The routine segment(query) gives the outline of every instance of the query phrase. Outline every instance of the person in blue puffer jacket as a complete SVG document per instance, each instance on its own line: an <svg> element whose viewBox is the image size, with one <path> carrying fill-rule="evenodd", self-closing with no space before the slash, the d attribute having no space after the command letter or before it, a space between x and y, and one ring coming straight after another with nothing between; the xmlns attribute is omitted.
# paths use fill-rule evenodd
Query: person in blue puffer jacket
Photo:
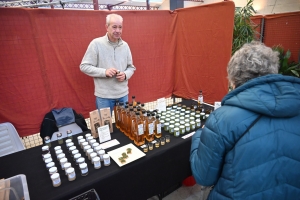
<svg viewBox="0 0 300 200"><path fill-rule="evenodd" d="M221 107L211 113L205 124L205 127L196 131L192 138L190 157L190 162L193 175L197 183L204 186L214 186L207 198L221 200L231 199L252 200L291 200L300 199L300 78L282 75L278 74L279 65L278 53L261 43L253 42L245 45L233 55L227 67L228 79L234 89L223 98Z"/></svg>

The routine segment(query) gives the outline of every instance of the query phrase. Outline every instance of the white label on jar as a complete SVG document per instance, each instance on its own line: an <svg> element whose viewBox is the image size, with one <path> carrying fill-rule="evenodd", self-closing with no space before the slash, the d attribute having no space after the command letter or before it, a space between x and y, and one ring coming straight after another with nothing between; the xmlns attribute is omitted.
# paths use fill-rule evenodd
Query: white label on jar
<svg viewBox="0 0 300 200"><path fill-rule="evenodd" d="M152 123L148 125L149 131L149 135L152 135L153 133L153 123Z"/></svg>
<svg viewBox="0 0 300 200"><path fill-rule="evenodd" d="M55 185L60 183L61 182L60 178L56 178L58 179L54 179L53 182Z"/></svg>
<svg viewBox="0 0 300 200"><path fill-rule="evenodd" d="M176 131L175 134L175 136L179 136L179 131Z"/></svg>
<svg viewBox="0 0 300 200"><path fill-rule="evenodd" d="M161 132L161 124L157 124L157 133L160 134Z"/></svg>
<svg viewBox="0 0 300 200"><path fill-rule="evenodd" d="M138 127L138 135L140 135L144 134L144 129L143 124L139 124Z"/></svg>
<svg viewBox="0 0 300 200"><path fill-rule="evenodd" d="M101 166L101 165L100 161L96 161L95 163L94 161L94 167L97 167Z"/></svg>
<svg viewBox="0 0 300 200"><path fill-rule="evenodd" d="M104 162L105 165L109 165L110 163L110 159L108 158L109 159L105 159Z"/></svg>
<svg viewBox="0 0 300 200"><path fill-rule="evenodd" d="M84 174L88 172L88 168L84 168L86 169L81 169L82 174Z"/></svg>
<svg viewBox="0 0 300 200"><path fill-rule="evenodd" d="M201 123L197 123L197 126L200 127L201 125Z"/></svg>
<svg viewBox="0 0 300 200"><path fill-rule="evenodd" d="M72 174L68 174L68 176L70 179L75 177L75 172L70 173Z"/></svg>
<svg viewBox="0 0 300 200"><path fill-rule="evenodd" d="M186 131L190 131L190 127L187 126L186 129Z"/></svg>

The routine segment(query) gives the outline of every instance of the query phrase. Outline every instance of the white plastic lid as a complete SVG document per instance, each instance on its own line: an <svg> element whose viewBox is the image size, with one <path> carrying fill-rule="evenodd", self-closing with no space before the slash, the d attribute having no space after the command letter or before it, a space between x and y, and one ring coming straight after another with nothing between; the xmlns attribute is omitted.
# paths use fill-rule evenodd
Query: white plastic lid
<svg viewBox="0 0 300 200"><path fill-rule="evenodd" d="M90 156L91 158L97 156L97 153L93 152L95 153L91 153Z"/></svg>
<svg viewBox="0 0 300 200"><path fill-rule="evenodd" d="M64 158L60 159L60 162L63 163L68 161L67 158Z"/></svg>
<svg viewBox="0 0 300 200"><path fill-rule="evenodd" d="M95 162L100 161L100 157L97 156L93 158L93 162Z"/></svg>
<svg viewBox="0 0 300 200"><path fill-rule="evenodd" d="M56 154L61 154L63 152L60 148L59 150L56 150Z"/></svg>
<svg viewBox="0 0 300 200"><path fill-rule="evenodd" d="M105 159L109 158L109 155L108 154L104 154L103 157Z"/></svg>
<svg viewBox="0 0 300 200"><path fill-rule="evenodd" d="M53 149L56 151L61 149L61 146L57 146Z"/></svg>
<svg viewBox="0 0 300 200"><path fill-rule="evenodd" d="M80 158L79 157L77 161L79 162L77 163L80 163L85 161L85 158L81 157Z"/></svg>
<svg viewBox="0 0 300 200"><path fill-rule="evenodd" d="M87 167L87 163L83 163L78 166L82 169Z"/></svg>
<svg viewBox="0 0 300 200"><path fill-rule="evenodd" d="M193 121L191 121L190 124L195 124L195 122Z"/></svg>
<svg viewBox="0 0 300 200"><path fill-rule="evenodd" d="M87 153L92 153L93 151L93 149L89 149L88 148Z"/></svg>
<svg viewBox="0 0 300 200"><path fill-rule="evenodd" d="M81 139L80 138L79 143L83 143L87 141L85 139Z"/></svg>
<svg viewBox="0 0 300 200"><path fill-rule="evenodd" d="M47 159L51 157L51 155L50 154L46 154L45 156L44 154L44 159Z"/></svg>
<svg viewBox="0 0 300 200"><path fill-rule="evenodd" d="M49 169L49 173L53 173L57 171L57 167L52 167Z"/></svg>
<svg viewBox="0 0 300 200"><path fill-rule="evenodd" d="M78 136L77 138L78 140L83 139L83 136Z"/></svg>
<svg viewBox="0 0 300 200"><path fill-rule="evenodd" d="M75 150L77 148L74 146L72 146L68 149L71 151Z"/></svg>
<svg viewBox="0 0 300 200"><path fill-rule="evenodd" d="M178 126L181 128L185 128L185 126L183 125Z"/></svg>
<svg viewBox="0 0 300 200"><path fill-rule="evenodd" d="M57 173L55 173L51 175L51 179L53 180L59 178L59 174Z"/></svg>
<svg viewBox="0 0 300 200"><path fill-rule="evenodd" d="M85 147L84 145L84 150L92 149L91 148L91 146L90 145L86 145Z"/></svg>
<svg viewBox="0 0 300 200"><path fill-rule="evenodd" d="M86 138L91 136L91 134L89 133L85 135Z"/></svg>
<svg viewBox="0 0 300 200"><path fill-rule="evenodd" d="M179 131L179 128L174 128L174 130Z"/></svg>
<svg viewBox="0 0 300 200"><path fill-rule="evenodd" d="M74 155L78 154L79 150L76 149L72 151L73 156Z"/></svg>
<svg viewBox="0 0 300 200"><path fill-rule="evenodd" d="M68 162L64 164L64 168L69 168L71 165L72 164Z"/></svg>
<svg viewBox="0 0 300 200"><path fill-rule="evenodd" d="M101 147L99 145L95 147L95 151L97 151L97 152L101 150Z"/></svg>
<svg viewBox="0 0 300 200"><path fill-rule="evenodd" d="M55 165L55 163L54 162L51 162L47 163L46 167L47 165L47 169L48 168L54 167Z"/></svg>
<svg viewBox="0 0 300 200"><path fill-rule="evenodd" d="M63 153L60 154L56 157L60 159L65 157L65 154Z"/></svg>
<svg viewBox="0 0 300 200"><path fill-rule="evenodd" d="M88 142L84 142L83 141L82 146L84 146L88 145Z"/></svg>
<svg viewBox="0 0 300 200"><path fill-rule="evenodd" d="M75 160L76 159L82 156L80 155L82 154L78 153L74 155Z"/></svg>
<svg viewBox="0 0 300 200"><path fill-rule="evenodd" d="M69 147L74 146L74 143L72 142L70 142L66 144L68 148Z"/></svg>
<svg viewBox="0 0 300 200"><path fill-rule="evenodd" d="M99 154L105 154L105 150L101 149L99 152Z"/></svg>
<svg viewBox="0 0 300 200"><path fill-rule="evenodd" d="M49 150L49 146L44 146L43 145L42 150Z"/></svg>
<svg viewBox="0 0 300 200"><path fill-rule="evenodd" d="M68 139L64 142L66 142L66 144L72 142L72 140L70 139Z"/></svg>
<svg viewBox="0 0 300 200"><path fill-rule="evenodd" d="M90 137L87 137L88 142L89 140L93 140L94 138L92 136L88 136Z"/></svg>
<svg viewBox="0 0 300 200"><path fill-rule="evenodd" d="M74 172L74 168L70 167L72 168L69 168L65 171L69 174Z"/></svg>
<svg viewBox="0 0 300 200"><path fill-rule="evenodd" d="M45 163L49 163L52 162L52 158L49 158L45 160Z"/></svg>
<svg viewBox="0 0 300 200"><path fill-rule="evenodd" d="M94 148L100 145L99 143L95 142L95 144L94 142L92 146L94 147Z"/></svg>

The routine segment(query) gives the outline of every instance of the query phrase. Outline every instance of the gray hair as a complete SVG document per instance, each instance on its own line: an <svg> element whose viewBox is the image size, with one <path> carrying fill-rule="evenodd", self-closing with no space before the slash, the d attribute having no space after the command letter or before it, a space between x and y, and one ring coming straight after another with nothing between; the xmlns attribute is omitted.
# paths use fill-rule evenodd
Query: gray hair
<svg viewBox="0 0 300 200"><path fill-rule="evenodd" d="M123 19L122 16L121 16L117 14L110 14L106 16L106 25L109 26L111 19L112 18L120 18L123 23Z"/></svg>
<svg viewBox="0 0 300 200"><path fill-rule="evenodd" d="M231 58L227 67L228 78L231 84L233 84L237 87L252 79L257 77L262 76L269 74L277 74L279 69L279 56L278 58L279 53L272 50L271 48L267 47L262 43L252 41L254 42L244 44Z"/></svg>

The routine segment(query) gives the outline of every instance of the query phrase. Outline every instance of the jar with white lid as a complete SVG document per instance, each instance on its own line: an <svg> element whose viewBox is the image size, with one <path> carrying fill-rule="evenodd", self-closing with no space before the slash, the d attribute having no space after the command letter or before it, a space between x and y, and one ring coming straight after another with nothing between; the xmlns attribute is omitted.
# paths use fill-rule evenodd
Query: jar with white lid
<svg viewBox="0 0 300 200"><path fill-rule="evenodd" d="M88 168L86 163L83 163L79 165L82 177L83 176L89 175L88 174Z"/></svg>
<svg viewBox="0 0 300 200"><path fill-rule="evenodd" d="M57 173L57 167L51 167L49 170L49 172L50 176L55 173Z"/></svg>
<svg viewBox="0 0 300 200"><path fill-rule="evenodd" d="M97 156L93 158L93 160L94 168L97 169L101 168L101 166L100 157Z"/></svg>
<svg viewBox="0 0 300 200"><path fill-rule="evenodd" d="M180 136L180 132L178 127L174 128L174 135L175 137L179 137Z"/></svg>
<svg viewBox="0 0 300 200"><path fill-rule="evenodd" d="M65 154L63 153L59 154L57 157L58 162L59 161L63 158L65 158Z"/></svg>
<svg viewBox="0 0 300 200"><path fill-rule="evenodd" d="M64 152L60 149L59 149L55 151L56 156L57 156L62 153Z"/></svg>
<svg viewBox="0 0 300 200"><path fill-rule="evenodd" d="M82 148L83 150L85 146L89 145L89 143L87 142L83 142L81 146Z"/></svg>
<svg viewBox="0 0 300 200"><path fill-rule="evenodd" d="M85 158L83 157L81 157L76 160L76 161L78 164L79 165L85 163Z"/></svg>
<svg viewBox="0 0 300 200"><path fill-rule="evenodd" d="M174 128L179 128L180 124L181 123L175 123L174 126Z"/></svg>
<svg viewBox="0 0 300 200"><path fill-rule="evenodd" d="M68 162L67 158L63 158L61 159L60 160L60 164L63 171L64 169L64 164Z"/></svg>
<svg viewBox="0 0 300 200"><path fill-rule="evenodd" d="M83 149L86 154L86 152L87 150L92 148L91 147L90 145L87 145L83 147L85 148Z"/></svg>
<svg viewBox="0 0 300 200"><path fill-rule="evenodd" d="M68 149L72 146L74 146L74 143L72 142L67 143L66 145Z"/></svg>
<svg viewBox="0 0 300 200"><path fill-rule="evenodd" d="M51 162L53 162L52 158L47 158L45 161L45 163L46 165Z"/></svg>
<svg viewBox="0 0 300 200"><path fill-rule="evenodd" d="M89 144L90 142L90 141L94 139L92 136L90 136L86 138L86 140Z"/></svg>
<svg viewBox="0 0 300 200"><path fill-rule="evenodd" d="M77 139L78 144L80 144L80 140L83 139L83 136L78 136Z"/></svg>
<svg viewBox="0 0 300 200"><path fill-rule="evenodd" d="M70 153L74 150L76 150L76 146L71 146L69 149L69 153Z"/></svg>
<svg viewBox="0 0 300 200"><path fill-rule="evenodd" d="M103 156L104 166L109 166L111 162L110 161L110 156L108 154L104 154Z"/></svg>
<svg viewBox="0 0 300 200"><path fill-rule="evenodd" d="M76 166L77 164L78 166L77 159L81 157L81 155L82 154L78 153L74 155L74 161L76 162Z"/></svg>
<svg viewBox="0 0 300 200"><path fill-rule="evenodd" d="M55 167L55 163L54 162L50 162L46 164L46 168L49 169L52 167Z"/></svg>
<svg viewBox="0 0 300 200"><path fill-rule="evenodd" d="M67 175L67 171L66 170L71 167L71 163L70 162L66 162L64 165L65 174Z"/></svg>
<svg viewBox="0 0 300 200"><path fill-rule="evenodd" d="M169 122L165 122L164 125L164 131L169 131L169 124L170 126Z"/></svg>
<svg viewBox="0 0 300 200"><path fill-rule="evenodd" d="M190 123L186 123L185 126L186 132L190 132Z"/></svg>
<svg viewBox="0 0 300 200"><path fill-rule="evenodd" d="M194 130L196 128L195 121L191 121L190 124L191 131L192 130Z"/></svg>
<svg viewBox="0 0 300 200"><path fill-rule="evenodd" d="M91 134L89 133L87 134L85 134L85 138L87 138L91 136Z"/></svg>
<svg viewBox="0 0 300 200"><path fill-rule="evenodd" d="M201 120L199 119L197 119L195 120L196 124L196 128L200 128L201 126Z"/></svg>
<svg viewBox="0 0 300 200"><path fill-rule="evenodd" d="M61 181L59 173L55 173L51 175L51 176L53 187L57 187L61 185Z"/></svg>
<svg viewBox="0 0 300 200"><path fill-rule="evenodd" d="M174 127L176 126L172 125L169 125L169 133L174 134Z"/></svg>
<svg viewBox="0 0 300 200"><path fill-rule="evenodd" d="M185 132L185 126L184 125L180 125L179 128L180 134L184 134Z"/></svg>
<svg viewBox="0 0 300 200"><path fill-rule="evenodd" d="M76 149L71 152L71 156L74 157L74 155L78 154L79 152L80 151Z"/></svg>
<svg viewBox="0 0 300 200"><path fill-rule="evenodd" d="M93 143L92 147L96 152L96 146L97 148L100 144L98 142L94 142L96 143Z"/></svg>
<svg viewBox="0 0 300 200"><path fill-rule="evenodd" d="M88 149L86 152L86 156L88 156L89 161L91 158L90 159L90 154L94 152L93 149Z"/></svg>
<svg viewBox="0 0 300 200"><path fill-rule="evenodd" d="M44 158L44 155L50 154L49 146L43 146L42 149L42 155Z"/></svg>
<svg viewBox="0 0 300 200"><path fill-rule="evenodd" d="M92 139L88 141L90 142L88 143L92 146L95 142L96 144L96 140L95 139Z"/></svg>
<svg viewBox="0 0 300 200"><path fill-rule="evenodd" d="M44 161L49 158L52 158L50 152L49 154L45 154L43 157L43 159Z"/></svg>
<svg viewBox="0 0 300 200"><path fill-rule="evenodd" d="M60 150L61 150L61 146L58 146L54 147L54 149L55 151Z"/></svg>
<svg viewBox="0 0 300 200"><path fill-rule="evenodd" d="M97 153L94 152L90 154L90 158L92 165L93 163L93 158L97 156Z"/></svg>
<svg viewBox="0 0 300 200"><path fill-rule="evenodd" d="M72 140L71 139L68 139L64 142L66 142L66 147L68 143L72 142Z"/></svg>
<svg viewBox="0 0 300 200"><path fill-rule="evenodd" d="M105 150L101 149L98 153L99 156L101 161L103 161L103 155L105 154Z"/></svg>
<svg viewBox="0 0 300 200"><path fill-rule="evenodd" d="M97 146L97 148L96 146L94 151L98 153L102 148L101 146Z"/></svg>
<svg viewBox="0 0 300 200"><path fill-rule="evenodd" d="M79 142L80 147L83 148L82 144L87 141L84 139L80 139Z"/></svg>
<svg viewBox="0 0 300 200"><path fill-rule="evenodd" d="M66 172L68 176L68 180L70 181L74 181L76 179L76 175L75 171L73 167L71 167L67 169Z"/></svg>

